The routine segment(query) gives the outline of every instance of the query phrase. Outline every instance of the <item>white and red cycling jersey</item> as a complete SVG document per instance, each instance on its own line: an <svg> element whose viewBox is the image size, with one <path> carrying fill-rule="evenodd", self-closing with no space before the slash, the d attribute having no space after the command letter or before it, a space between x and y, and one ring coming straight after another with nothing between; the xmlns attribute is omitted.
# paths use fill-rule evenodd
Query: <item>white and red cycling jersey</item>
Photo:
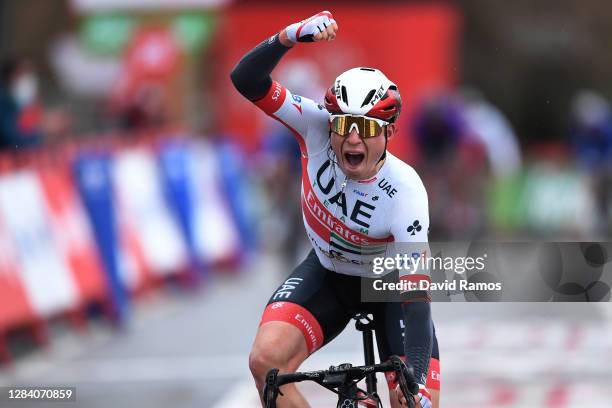
<svg viewBox="0 0 612 408"><path fill-rule="evenodd" d="M279 83L274 81L264 97L254 102L263 111L289 128L294 134L300 146L302 158L302 179L301 202L305 227L309 238L323 266L336 272L349 275L372 276L372 260L377 257L393 257L406 249L398 243L422 243L422 250L417 253L408 254L414 257L427 250L429 221L427 193L420 178L413 168L388 152L384 164L375 176L367 180L350 180L336 163L335 155L330 145L329 126L329 114L324 107L309 99L293 94Z"/></svg>

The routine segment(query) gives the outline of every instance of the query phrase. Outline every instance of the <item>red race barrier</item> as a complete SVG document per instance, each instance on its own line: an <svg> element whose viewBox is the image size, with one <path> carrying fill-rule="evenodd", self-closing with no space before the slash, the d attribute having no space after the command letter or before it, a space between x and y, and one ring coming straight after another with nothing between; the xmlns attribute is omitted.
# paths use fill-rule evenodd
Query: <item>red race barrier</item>
<svg viewBox="0 0 612 408"><path fill-rule="evenodd" d="M49 154L37 168L37 172L40 179L47 204L50 211L50 222L54 237L70 268L79 294L79 303L77 307L84 307L91 302L105 302L107 295L107 288L99 256L89 223L74 186L69 166L69 159L65 153L52 159Z"/></svg>
<svg viewBox="0 0 612 408"><path fill-rule="evenodd" d="M10 362L11 358L8 349L6 338L7 332L12 329L23 325L28 322L35 322L36 316L29 302L18 272L18 268L15 256L15 251L10 238L7 233L2 219L0 219L0 297L1 301L0 314L0 362Z"/></svg>

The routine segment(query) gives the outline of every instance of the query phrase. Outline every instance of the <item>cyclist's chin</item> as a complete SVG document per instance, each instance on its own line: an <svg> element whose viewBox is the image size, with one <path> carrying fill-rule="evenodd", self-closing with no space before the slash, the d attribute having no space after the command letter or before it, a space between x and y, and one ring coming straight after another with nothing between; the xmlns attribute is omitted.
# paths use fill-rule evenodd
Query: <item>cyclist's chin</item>
<svg viewBox="0 0 612 408"><path fill-rule="evenodd" d="M366 179L371 172L367 165L366 160L364 160L360 163L355 165L351 165L350 163L346 162L342 163L341 168L346 176L353 180L361 180Z"/></svg>

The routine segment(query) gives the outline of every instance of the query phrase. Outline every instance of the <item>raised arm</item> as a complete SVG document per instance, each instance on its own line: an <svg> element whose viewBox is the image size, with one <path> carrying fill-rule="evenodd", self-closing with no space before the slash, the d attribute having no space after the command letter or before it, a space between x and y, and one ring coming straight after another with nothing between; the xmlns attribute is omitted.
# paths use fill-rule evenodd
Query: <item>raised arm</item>
<svg viewBox="0 0 612 408"><path fill-rule="evenodd" d="M322 106L307 98L296 95L277 82L272 80L271 73L285 53L298 42L330 41L335 38L338 27L330 12L324 11L298 23L292 24L263 42L244 56L231 73L231 78L235 87L239 92L267 114L289 128L299 143L303 155L312 149L316 149L327 139L327 130L321 131L323 128L327 129L329 117L327 112ZM309 132L313 129L320 131ZM325 135L325 140L320 137Z"/></svg>

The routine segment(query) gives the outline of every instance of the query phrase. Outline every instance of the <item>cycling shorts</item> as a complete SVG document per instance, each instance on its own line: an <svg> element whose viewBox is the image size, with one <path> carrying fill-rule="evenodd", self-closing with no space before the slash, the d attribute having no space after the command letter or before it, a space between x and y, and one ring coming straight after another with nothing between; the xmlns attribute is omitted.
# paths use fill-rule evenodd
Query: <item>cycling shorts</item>
<svg viewBox="0 0 612 408"><path fill-rule="evenodd" d="M390 355L402 356L404 352L403 335L404 337L403 312L400 302L383 302L377 303L361 302L361 279L369 279L356 276L340 274L322 267L313 249L306 258L278 288L272 295L263 314L260 325L273 321L283 321L295 326L302 332L310 354L331 341L342 331L357 313L373 314L376 339L380 361L386 361ZM430 389L440 390L440 380L439 349L434 329L432 353L426 386ZM387 378L389 386L394 388L393 378ZM398 279L390 274L382 279Z"/></svg>

